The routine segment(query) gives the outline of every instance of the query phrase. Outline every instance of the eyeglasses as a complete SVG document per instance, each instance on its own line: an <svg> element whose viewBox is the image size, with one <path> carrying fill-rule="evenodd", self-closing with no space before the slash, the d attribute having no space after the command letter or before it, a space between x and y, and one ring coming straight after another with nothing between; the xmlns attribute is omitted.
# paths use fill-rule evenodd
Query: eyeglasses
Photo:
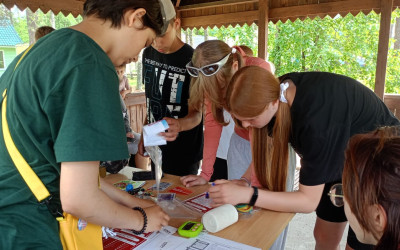
<svg viewBox="0 0 400 250"><path fill-rule="evenodd" d="M329 192L328 194L330 197L332 204L337 207L341 207L344 205L344 201L343 188L341 183L336 183L338 184L335 184L331 187Z"/></svg>
<svg viewBox="0 0 400 250"><path fill-rule="evenodd" d="M200 68L199 68L192 66L192 62L189 62L186 66L187 70L190 75L194 77L198 77L200 72L205 76L211 76L215 74L225 65L231 54L236 53L236 49L234 48L233 48L231 53L230 53L223 58L219 61L215 63L204 66Z"/></svg>

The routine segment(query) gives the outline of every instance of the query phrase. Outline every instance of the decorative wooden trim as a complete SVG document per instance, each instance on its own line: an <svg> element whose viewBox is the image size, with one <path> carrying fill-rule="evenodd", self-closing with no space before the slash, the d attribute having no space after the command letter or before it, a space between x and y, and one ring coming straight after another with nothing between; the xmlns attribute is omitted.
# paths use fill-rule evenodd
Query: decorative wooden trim
<svg viewBox="0 0 400 250"><path fill-rule="evenodd" d="M302 5L296 6L275 8L271 8L269 14L269 18L272 19L297 18L312 15L324 15L333 14L335 15L342 12L346 12L355 11L360 12L361 10L365 10L380 9L380 0L371 0L353 1L349 0L347 1L342 1L325 3Z"/></svg>
<svg viewBox="0 0 400 250"><path fill-rule="evenodd" d="M210 15L206 16L192 17L181 17L182 23L182 28L186 29L187 28L202 27L206 27L210 26L211 27L232 23L232 24L241 23L246 23L250 22L252 23L256 20L258 20L258 16L259 12L257 11L244 11L244 12L224 14Z"/></svg>
<svg viewBox="0 0 400 250"><path fill-rule="evenodd" d="M46 0L0 0L0 3L3 3L6 7L10 9L14 6L17 6L21 10L28 8L35 12L40 8L46 14L50 9L55 14L62 12L66 17L68 14L72 14L75 17L82 14L83 10L83 6L84 0L70 0L66 1L66 0L62 1Z"/></svg>
<svg viewBox="0 0 400 250"><path fill-rule="evenodd" d="M324 17L327 15L335 16L336 14L356 13L374 10L380 13L380 0L351 0L331 2L327 2L324 0L299 0L297 6L270 8L268 13L269 21L277 22L278 20L285 21L289 19L294 21L298 18L303 19L306 17L312 18L317 16ZM201 27L214 26L215 24L207 21L207 17L199 16L207 9L210 11L217 8L222 9L225 7L238 6L238 12L233 14L237 18L228 17L230 21L222 22L218 22L217 26L230 24L234 25L247 23L248 24L254 23L259 19L258 15L246 15L250 20L243 20L241 9L244 12L249 9L245 6L253 5L256 7L260 0L227 0L211 2L206 3L181 6L182 0L177 0L176 5L179 13L183 13L183 19L185 19L186 13L194 13L198 16L192 17L187 17L189 25L181 25L185 28L190 27ZM45 13L51 10L57 15L60 11L65 15L71 14L76 17L82 13L84 0L65 0L61 1L47 0L0 0L0 3L4 4L7 8L11 8L16 5L21 11L28 7L33 11L40 9ZM287 4L293 0L270 0L270 6ZM400 0L393 0L393 10L400 7ZM214 11L214 15L225 14L222 12ZM309 3L311 4L299 5L304 3ZM219 19L215 15L213 19ZM225 16L221 16L223 19Z"/></svg>
<svg viewBox="0 0 400 250"><path fill-rule="evenodd" d="M187 11L190 10L197 10L205 8L210 8L223 7L231 5L235 5L247 3L255 3L260 1L258 0L226 0L222 1L212 2L197 4L182 6L178 9L181 10Z"/></svg>
<svg viewBox="0 0 400 250"><path fill-rule="evenodd" d="M375 84L375 88L374 90L378 97L379 97L383 100L384 95L385 81L386 74L387 58L389 46L390 30L391 18L392 14L393 0L381 0L381 15L380 26L379 39L377 59L376 73Z"/></svg>
<svg viewBox="0 0 400 250"><path fill-rule="evenodd" d="M360 1L348 0L347 1L329 2L327 3L311 4L287 7L270 8L268 14L269 21L276 22L280 20L284 22L289 19L293 21L299 18L303 19L307 17L314 18L318 16L322 18L328 15L331 16L336 16L337 14L350 13L358 13L362 11L368 13L373 10L380 12L381 5L379 0L364 0ZM248 11L225 14L219 13L217 11L215 15L201 16L185 17L186 10L182 7L180 10L182 14L182 28L190 28L210 27L233 24L234 25L242 23L249 23L258 22L259 16L257 11ZM193 8L191 15L197 13ZM393 0L396 2L400 5L400 0Z"/></svg>

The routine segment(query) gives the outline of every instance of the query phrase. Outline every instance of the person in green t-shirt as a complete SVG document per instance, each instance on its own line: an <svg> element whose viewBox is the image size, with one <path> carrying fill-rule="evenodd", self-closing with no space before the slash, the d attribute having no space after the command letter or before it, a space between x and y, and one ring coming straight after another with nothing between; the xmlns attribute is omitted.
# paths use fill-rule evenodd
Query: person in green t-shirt
<svg viewBox="0 0 400 250"><path fill-rule="evenodd" d="M90 222L108 227L150 231L155 231L168 224L169 217L163 210L152 202L135 198L127 193L119 190L101 180L99 189L99 162L127 158L128 152L118 90L118 78L114 67L128 63L139 54L142 49L152 43L156 36L164 33L168 25L164 20L173 4L165 5L171 1L157 0L87 0L84 4L83 21L77 25L69 28L57 30L37 41L14 70L20 55L13 61L0 79L0 91L7 89L7 111L6 116L11 135L17 148L53 196L52 205L57 206L64 211ZM39 203L15 167L6 148L2 132L0 135L0 249L62 249L58 233L58 223L45 205ZM133 210L132 207L141 207L144 212Z"/></svg>

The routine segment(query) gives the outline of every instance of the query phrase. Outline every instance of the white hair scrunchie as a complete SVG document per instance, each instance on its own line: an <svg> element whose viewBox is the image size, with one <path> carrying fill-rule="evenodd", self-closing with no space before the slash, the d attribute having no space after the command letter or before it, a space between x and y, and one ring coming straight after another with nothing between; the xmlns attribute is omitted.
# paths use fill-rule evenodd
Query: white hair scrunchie
<svg viewBox="0 0 400 250"><path fill-rule="evenodd" d="M284 103L288 103L288 101L285 97L285 95L286 91L289 86L289 83L287 82L283 83L281 83L280 86L280 101Z"/></svg>
<svg viewBox="0 0 400 250"><path fill-rule="evenodd" d="M237 49L236 48L232 48L231 54L232 52L232 54L236 53Z"/></svg>

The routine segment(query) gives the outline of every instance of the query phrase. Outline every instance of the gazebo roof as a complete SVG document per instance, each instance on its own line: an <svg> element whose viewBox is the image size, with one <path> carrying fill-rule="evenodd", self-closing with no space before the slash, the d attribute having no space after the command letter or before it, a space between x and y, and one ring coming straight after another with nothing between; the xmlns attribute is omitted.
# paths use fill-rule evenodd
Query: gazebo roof
<svg viewBox="0 0 400 250"><path fill-rule="evenodd" d="M202 0L198 1L192 0L178 0L179 6L179 12L181 16L183 28L217 27L230 25L234 26L239 25L257 23L259 18L259 0ZM367 14L373 11L379 13L381 8L381 0L268 0L268 19L275 23L279 21L285 22L288 20L294 21L298 19L302 20L308 17L312 19L316 17L323 18L327 16L333 17L339 14L345 16L348 14L356 15L361 12ZM400 7L400 0L393 0L393 9Z"/></svg>
<svg viewBox="0 0 400 250"><path fill-rule="evenodd" d="M50 9L55 14L62 13L66 16L70 14L76 17L82 13L83 6L84 0L63 0L59 1L55 0L0 0L0 3L4 4L7 8L11 9L12 7L17 6L21 10L28 8L34 12L40 9L46 14Z"/></svg>
<svg viewBox="0 0 400 250"><path fill-rule="evenodd" d="M221 26L238 25L257 23L259 18L259 0L173 0L173 3L177 6L178 12L182 19L182 28L193 28ZM350 14L356 15L361 12L368 13L372 11L379 13L381 8L381 0L268 0L268 20L274 22L300 19L302 20L307 17L314 18L318 16L322 18L329 16L333 17L339 14L343 16ZM39 9L46 13L51 10L56 14L61 12L65 15L71 14L75 17L82 13L84 0L65 0L61 1L47 0L0 0L6 7L11 8L15 6L22 10L28 7L34 12ZM393 8L400 7L400 0L393 0Z"/></svg>

